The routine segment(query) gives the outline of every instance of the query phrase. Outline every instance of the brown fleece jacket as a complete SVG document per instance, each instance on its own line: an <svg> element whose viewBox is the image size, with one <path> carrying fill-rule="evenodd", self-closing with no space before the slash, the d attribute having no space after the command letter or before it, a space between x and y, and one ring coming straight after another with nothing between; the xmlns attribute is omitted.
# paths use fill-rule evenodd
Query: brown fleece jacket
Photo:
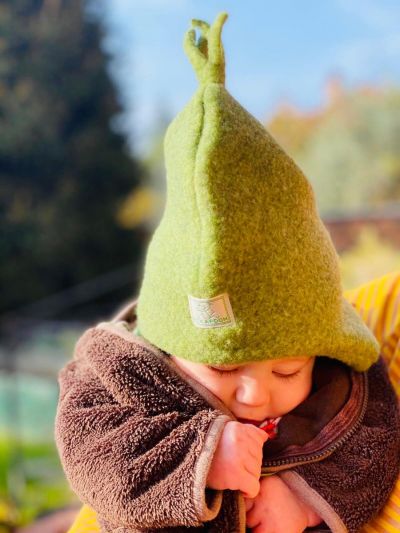
<svg viewBox="0 0 400 533"><path fill-rule="evenodd" d="M131 332L127 322L102 323L86 332L77 343L74 359L60 373L60 397L56 421L56 440L63 466L71 487L81 499L95 510L104 533L124 533L162 531L174 533L199 530L215 533L242 533L246 531L244 502L239 492L226 490L222 492L206 488L206 478L221 433L226 422L235 418L231 412L209 391L183 373L167 355ZM321 361L315 373L314 387L310 397L281 421L279 439L265 443L262 474L277 473L299 497L310 504L325 521L326 531L354 533L383 506L397 477L400 457L400 428L396 400L382 364L375 364L365 375L353 372L337 362L318 357Z"/></svg>

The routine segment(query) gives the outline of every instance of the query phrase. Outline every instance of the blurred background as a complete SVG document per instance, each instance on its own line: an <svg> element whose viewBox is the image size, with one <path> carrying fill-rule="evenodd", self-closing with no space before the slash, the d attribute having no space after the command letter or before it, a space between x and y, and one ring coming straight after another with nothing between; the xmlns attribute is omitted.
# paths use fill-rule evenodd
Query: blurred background
<svg viewBox="0 0 400 533"><path fill-rule="evenodd" d="M57 372L71 356L75 341L86 326L108 318L138 292L146 246L163 209L165 185L162 142L167 124L186 103L196 88L196 78L182 50L182 38L191 17L213 20L218 11L227 10L230 15L224 29L228 91L267 127L305 172L314 187L319 208L340 255L345 289L400 267L400 36L398 29L400 6L397 0L309 0L305 2L257 0L246 2L210 0L0 0L0 249L0 531L64 533L78 505L63 476L53 441L53 426L58 393Z"/></svg>

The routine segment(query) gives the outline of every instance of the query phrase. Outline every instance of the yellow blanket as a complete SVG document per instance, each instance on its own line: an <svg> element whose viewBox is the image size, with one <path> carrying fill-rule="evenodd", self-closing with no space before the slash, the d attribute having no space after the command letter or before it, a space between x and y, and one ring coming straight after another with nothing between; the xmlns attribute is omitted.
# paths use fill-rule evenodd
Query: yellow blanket
<svg viewBox="0 0 400 533"><path fill-rule="evenodd" d="M388 366L390 378L398 396L400 397L400 272L395 272L373 281L357 289L346 292L345 296L359 312L362 318L374 333L381 346L381 352ZM387 503L378 516L365 526L360 533L400 533L400 528L400 476ZM85 504L68 533L99 533L100 529L97 522L95 512Z"/></svg>

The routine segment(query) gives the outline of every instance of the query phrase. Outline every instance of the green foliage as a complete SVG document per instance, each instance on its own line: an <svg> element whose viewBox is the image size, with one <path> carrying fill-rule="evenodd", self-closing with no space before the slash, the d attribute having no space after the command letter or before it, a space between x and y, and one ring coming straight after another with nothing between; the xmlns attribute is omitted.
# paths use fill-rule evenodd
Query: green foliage
<svg viewBox="0 0 400 533"><path fill-rule="evenodd" d="M0 524L8 509L14 509L17 514L13 521L27 523L37 516L77 501L68 485L58 457L54 441L54 423L59 392L56 376L59 370L71 357L74 345L82 332L82 327L58 324L57 328L44 323L40 326L24 332L24 337L11 354L16 367L25 371L15 372L5 372L0 369ZM0 345L0 350L5 349L4 345ZM33 375L28 369L34 370Z"/></svg>
<svg viewBox="0 0 400 533"><path fill-rule="evenodd" d="M100 47L101 30L95 20L86 18L81 0L14 0L0 5L0 223L3 231L0 246L0 276L2 280L1 310L12 308L76 284L139 259L141 251L138 236L119 226L117 219L118 209L125 196L139 183L140 167L127 153L124 139L110 128L110 120L120 110L106 68L106 59Z"/></svg>
<svg viewBox="0 0 400 533"><path fill-rule="evenodd" d="M18 525L28 523L40 514L77 502L76 498L68 487L61 468L55 447L53 443L42 443L20 442L10 439L6 439L3 435L0 439L0 511L7 501L10 509L14 509L13 518ZM24 481L20 486L20 490L16 489L12 495L8 493L6 474L12 472L15 465L15 450L18 450L18 468L24 475ZM18 474L14 479L14 484L18 485Z"/></svg>
<svg viewBox="0 0 400 533"><path fill-rule="evenodd" d="M354 247L340 255L340 264L343 283L345 289L352 289L386 274L391 271L400 270L400 251L396 249L389 243L382 240L376 230L371 227L366 227L361 232L358 240Z"/></svg>
<svg viewBox="0 0 400 533"><path fill-rule="evenodd" d="M148 227L152 233L160 221L164 209L166 192L166 173L164 159L164 138L168 123L172 120L163 109L160 111L158 124L152 135L152 142L147 153L142 162L146 172L146 186L138 188L129 195L121 207L119 214L119 221L122 226L128 228L134 228L139 225Z"/></svg>
<svg viewBox="0 0 400 533"><path fill-rule="evenodd" d="M400 154L398 148L400 144L400 91L397 87L389 89L365 89L346 92L342 89L326 107L311 114L301 114L283 110L276 115L271 122L272 132L300 165L312 183L320 210L324 213L362 207L382 205L386 202L400 201ZM303 135L300 143L293 131Z"/></svg>

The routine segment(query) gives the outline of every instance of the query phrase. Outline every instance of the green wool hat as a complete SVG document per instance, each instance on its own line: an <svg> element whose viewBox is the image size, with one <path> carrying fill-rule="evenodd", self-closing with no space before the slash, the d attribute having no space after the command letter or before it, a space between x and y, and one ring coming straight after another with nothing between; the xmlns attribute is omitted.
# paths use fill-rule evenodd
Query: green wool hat
<svg viewBox="0 0 400 533"><path fill-rule="evenodd" d="M170 124L165 137L165 158L167 174L167 199L164 214L149 246L137 309L138 329L143 337L164 351L194 362L213 364L230 364L307 355L325 355L339 360L360 371L366 370L377 358L379 347L374 337L342 294L337 255L328 233L319 217L312 188L302 172L259 122L242 107L225 89L225 61L220 32L228 14L220 13L211 27L201 20L193 20L191 24L201 32L198 38L193 28L185 36L184 47L198 78L199 86L191 100Z"/></svg>

